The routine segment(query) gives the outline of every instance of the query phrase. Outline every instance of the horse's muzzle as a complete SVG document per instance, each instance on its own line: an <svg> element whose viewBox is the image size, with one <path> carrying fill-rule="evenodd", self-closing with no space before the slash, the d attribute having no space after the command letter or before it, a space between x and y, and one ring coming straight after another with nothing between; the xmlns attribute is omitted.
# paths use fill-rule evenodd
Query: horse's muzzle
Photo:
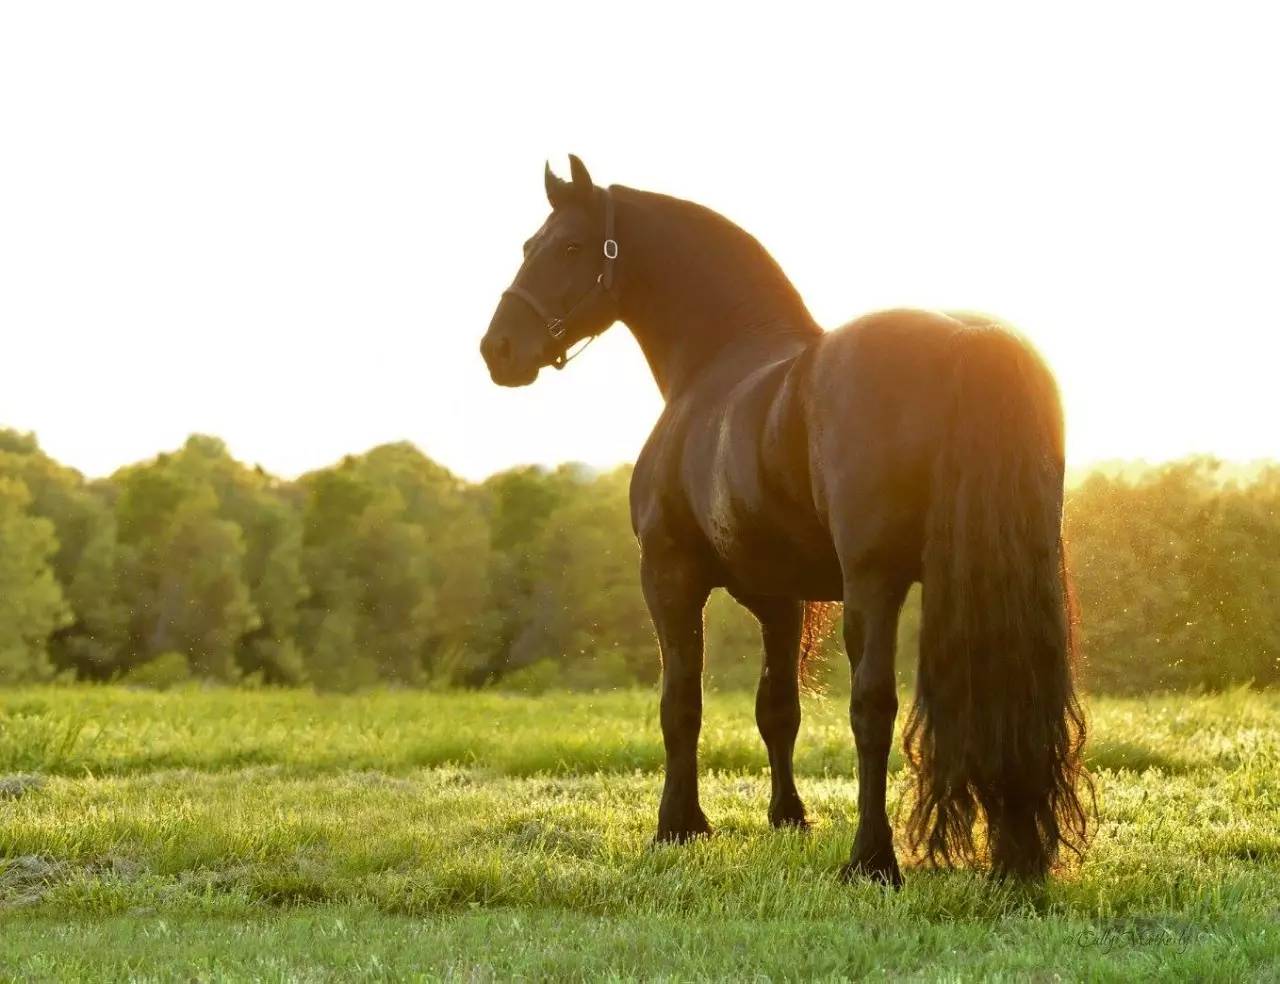
<svg viewBox="0 0 1280 984"><path fill-rule="evenodd" d="M521 360L516 357L509 337L491 330L482 340L480 350L493 382L504 387L516 387L530 384L535 381L539 373L539 367L535 365L530 367L520 365Z"/></svg>

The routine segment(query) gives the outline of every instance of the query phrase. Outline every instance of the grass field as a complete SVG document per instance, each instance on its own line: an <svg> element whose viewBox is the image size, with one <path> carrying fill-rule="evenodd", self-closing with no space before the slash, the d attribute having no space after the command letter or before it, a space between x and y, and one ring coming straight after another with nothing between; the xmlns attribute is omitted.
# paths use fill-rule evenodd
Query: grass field
<svg viewBox="0 0 1280 984"><path fill-rule="evenodd" d="M656 696L646 692L537 697L387 693L353 697L223 690L147 693L105 688L42 688L0 692L0 975L17 980L531 978L799 978L1280 979L1280 695L1239 692L1220 696L1091 701L1091 763L1098 781L1100 828L1085 862L1035 893L994 886L975 873L911 871L901 893L835 881L856 823L852 746L842 701L808 698L798 757L800 786L817 826L809 835L773 832L765 820L768 781L748 695L711 695L703 735L704 805L719 833L693 846L649 849L661 776ZM898 768L891 795L900 800L907 775Z"/></svg>

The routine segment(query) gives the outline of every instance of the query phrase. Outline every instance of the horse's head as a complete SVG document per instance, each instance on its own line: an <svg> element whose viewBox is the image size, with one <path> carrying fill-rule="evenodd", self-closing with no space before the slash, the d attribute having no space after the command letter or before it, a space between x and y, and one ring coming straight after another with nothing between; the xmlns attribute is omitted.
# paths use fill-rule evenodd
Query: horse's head
<svg viewBox="0 0 1280 984"><path fill-rule="evenodd" d="M619 250L613 235L613 205L608 190L596 188L580 159L570 155L572 180L568 183L555 176L548 165L545 170L545 190L553 211L538 231L524 245L524 260L510 288L503 293L480 348L493 380L503 386L521 386L534 382L542 366L563 366L567 350L577 342L605 331L617 318L617 305L613 290L613 266Z"/></svg>

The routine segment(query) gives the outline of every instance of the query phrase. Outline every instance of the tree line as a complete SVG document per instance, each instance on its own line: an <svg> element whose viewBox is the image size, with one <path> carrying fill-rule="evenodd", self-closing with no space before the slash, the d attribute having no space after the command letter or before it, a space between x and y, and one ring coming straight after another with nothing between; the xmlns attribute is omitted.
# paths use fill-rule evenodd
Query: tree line
<svg viewBox="0 0 1280 984"><path fill-rule="evenodd" d="M182 448L91 481L43 453L32 435L0 429L0 684L60 678L164 686L190 679L348 691L375 685L593 689L652 683L659 674L656 643L639 588L637 547L630 531L627 503L628 467L600 474L578 465L514 468L477 484L464 481L407 443L385 445L288 482L235 460L219 439L193 435ZM1096 470L1076 480L1068 494L1066 532L1079 605L1086 686L1117 692L1272 683L1280 679L1280 467L1271 465L1231 479L1214 460L1198 458L1150 469ZM721 687L749 686L758 672L759 633L750 617L719 592L707 611L708 675ZM909 676L919 613L912 601L902 625L903 672ZM832 681L843 675L841 656L827 661Z"/></svg>

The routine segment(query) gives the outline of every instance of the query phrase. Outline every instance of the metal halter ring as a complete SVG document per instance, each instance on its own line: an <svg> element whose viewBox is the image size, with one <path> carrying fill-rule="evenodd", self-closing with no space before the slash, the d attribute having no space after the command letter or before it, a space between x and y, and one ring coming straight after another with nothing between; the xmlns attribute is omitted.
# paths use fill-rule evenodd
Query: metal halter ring
<svg viewBox="0 0 1280 984"><path fill-rule="evenodd" d="M606 258L610 260L615 260L618 256L618 244L616 240L609 238L604 240L603 247L603 253Z"/></svg>

